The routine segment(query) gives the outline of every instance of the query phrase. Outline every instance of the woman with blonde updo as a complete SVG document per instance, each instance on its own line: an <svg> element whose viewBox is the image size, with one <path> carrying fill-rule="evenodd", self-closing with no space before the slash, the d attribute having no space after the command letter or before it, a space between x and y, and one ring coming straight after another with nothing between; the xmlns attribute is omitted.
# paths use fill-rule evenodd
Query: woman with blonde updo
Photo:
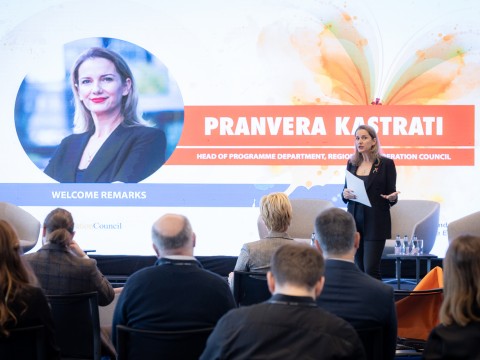
<svg viewBox="0 0 480 360"><path fill-rule="evenodd" d="M272 256L276 249L283 245L292 243L293 239L287 233L292 217L292 207L288 196L283 193L280 192L276 193L272 193L262 197L260 204L260 211L261 217L268 230L267 236L260 240L244 244L242 248L234 270L243 271L267 272L270 268L270 261Z"/></svg>

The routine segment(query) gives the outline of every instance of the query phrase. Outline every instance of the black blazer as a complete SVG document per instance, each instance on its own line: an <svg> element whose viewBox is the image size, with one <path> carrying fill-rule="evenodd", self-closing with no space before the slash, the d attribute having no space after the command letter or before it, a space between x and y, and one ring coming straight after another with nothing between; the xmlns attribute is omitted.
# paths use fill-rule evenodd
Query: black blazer
<svg viewBox="0 0 480 360"><path fill-rule="evenodd" d="M317 299L317 304L326 310L344 319L357 329L381 326L383 337L383 360L393 360L395 355L397 336L397 319L393 287L382 282L361 271L354 263L336 259L327 259L325 263L325 283L321 294Z"/></svg>
<svg viewBox="0 0 480 360"><path fill-rule="evenodd" d="M165 161L166 138L162 130L143 126L126 127L119 125L112 133L101 147L90 164L84 171L82 183L108 183L113 182L136 183L151 175L162 166ZM44 171L49 176L62 183L71 183L76 182L76 172L84 150L93 131L71 135L63 139Z"/></svg>
<svg viewBox="0 0 480 360"><path fill-rule="evenodd" d="M441 324L437 326L431 331L426 344L422 359L449 359L476 360L480 359L480 321L471 321L465 326L461 326L455 323L448 325Z"/></svg>
<svg viewBox="0 0 480 360"><path fill-rule="evenodd" d="M381 241L391 238L391 225L390 208L398 201L390 202L379 195L387 195L396 191L396 177L397 175L394 161L386 157L382 157L373 164L365 184L367 195L372 206L368 207L355 201L350 201L344 198L342 193L342 199L347 205L348 212L355 216L357 206L364 206L364 232L361 237L366 241L377 240ZM347 171L355 175L358 167L354 165L350 161L347 164ZM344 188L347 187L346 181Z"/></svg>
<svg viewBox="0 0 480 360"><path fill-rule="evenodd" d="M13 304L11 304L11 309L17 318L17 323L14 325L10 323L5 327L10 328L19 328L40 325L44 325L45 329L44 332L47 352L46 357L48 360L60 359L60 350L56 344L54 324L50 307L44 293L40 288L32 286L27 286L17 295ZM27 306L25 311L25 305Z"/></svg>

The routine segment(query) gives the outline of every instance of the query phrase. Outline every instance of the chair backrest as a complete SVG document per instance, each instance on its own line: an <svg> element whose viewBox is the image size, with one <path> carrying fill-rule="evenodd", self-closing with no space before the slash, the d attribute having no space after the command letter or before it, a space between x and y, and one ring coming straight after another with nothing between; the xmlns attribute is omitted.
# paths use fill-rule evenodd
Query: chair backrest
<svg viewBox="0 0 480 360"><path fill-rule="evenodd" d="M205 347L208 338L214 327L195 329L171 331L155 331L131 328L123 325L117 325L117 360L135 360L140 359L144 360L169 359L196 360L200 357Z"/></svg>
<svg viewBox="0 0 480 360"><path fill-rule="evenodd" d="M288 233L292 238L299 239L305 239L310 241L312 232L314 231L314 223L318 214L324 210L335 206L334 203L328 200L317 199L296 198L298 199L289 199L292 206L292 218ZM264 239L267 235L268 231L260 215L257 222L259 237Z"/></svg>
<svg viewBox="0 0 480 360"><path fill-rule="evenodd" d="M428 200L400 200L390 209L392 225L391 232L392 239L394 239L398 233L402 238L406 235L411 239L415 234L419 239L423 239L423 243L424 253L430 253L435 242L438 230L440 210L440 203ZM383 255L394 252L394 240L388 240L387 241Z"/></svg>
<svg viewBox="0 0 480 360"><path fill-rule="evenodd" d="M45 330L43 325L34 326L11 329L9 337L0 336L0 359L11 359L34 360L47 360L47 356Z"/></svg>
<svg viewBox="0 0 480 360"><path fill-rule="evenodd" d="M52 314L54 320L56 341L61 351L62 358L67 358L90 359L100 360L101 356L101 344L97 292L91 292L87 293L66 295L46 295L51 306Z"/></svg>
<svg viewBox="0 0 480 360"><path fill-rule="evenodd" d="M364 328L360 328L356 329L356 330L363 345L365 350L367 360L383 360L383 338L382 329L379 325L378 327Z"/></svg>
<svg viewBox="0 0 480 360"><path fill-rule="evenodd" d="M439 311L443 298L443 288L426 290L394 290L397 317L398 331L398 336L403 338L427 340L429 333L435 326L439 324Z"/></svg>
<svg viewBox="0 0 480 360"><path fill-rule="evenodd" d="M456 220L450 222L447 226L448 239L449 243L455 238L461 235L467 235L465 234L476 236L480 236L480 211L467 215Z"/></svg>
<svg viewBox="0 0 480 360"><path fill-rule="evenodd" d="M16 231L20 239L20 244L24 253L32 249L36 245L40 235L41 223L32 215L23 209L13 204L5 202L0 202L0 218L9 222Z"/></svg>
<svg viewBox="0 0 480 360"><path fill-rule="evenodd" d="M234 271L233 286L233 295L238 307L239 306L244 306L259 303L269 299L271 295L268 287L265 273L259 273L243 271Z"/></svg>
<svg viewBox="0 0 480 360"><path fill-rule="evenodd" d="M114 298L112 302L106 306L100 306L99 309L99 315L100 327L110 327L112 324L114 311L120 295L120 292L115 292Z"/></svg>

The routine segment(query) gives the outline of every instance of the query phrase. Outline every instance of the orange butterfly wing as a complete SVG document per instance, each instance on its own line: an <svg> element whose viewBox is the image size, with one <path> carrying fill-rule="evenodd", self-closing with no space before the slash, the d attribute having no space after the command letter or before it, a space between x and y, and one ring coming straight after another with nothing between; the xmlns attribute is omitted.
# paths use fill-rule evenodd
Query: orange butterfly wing
<svg viewBox="0 0 480 360"><path fill-rule="evenodd" d="M471 80L477 78L480 68L478 60L478 50L474 50L480 39L475 31L461 31L457 28L445 33L429 31L431 36L423 36L430 43L418 45L415 51L409 46L410 55L403 65L392 78L388 80L389 87L385 92L384 103L394 105L424 105L445 104L457 102L466 97L471 96L472 92L479 89L479 83Z"/></svg>
<svg viewBox="0 0 480 360"><path fill-rule="evenodd" d="M381 48L378 43L380 36L373 27L368 28L357 16L350 15L345 9L325 7L318 18L303 27L297 27L289 31L288 40L301 62L310 72L316 85L315 92L304 93L300 87L291 101L295 104L337 104L368 105L379 96L381 103L391 105L418 105L447 104L465 100L480 89L480 84L476 81L480 68L480 61L477 50L480 46L480 38L475 30L477 16L472 13L456 15L456 19L461 19L462 24L440 23L435 30L419 31L414 41L404 46L403 56L397 56L396 64L392 65L391 70L398 69L393 75L384 79L383 84L379 82Z"/></svg>

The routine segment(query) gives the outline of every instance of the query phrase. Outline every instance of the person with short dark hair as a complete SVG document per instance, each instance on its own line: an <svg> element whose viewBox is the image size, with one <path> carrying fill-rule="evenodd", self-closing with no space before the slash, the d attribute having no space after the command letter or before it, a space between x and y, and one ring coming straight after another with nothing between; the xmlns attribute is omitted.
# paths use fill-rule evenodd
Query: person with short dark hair
<svg viewBox="0 0 480 360"><path fill-rule="evenodd" d="M359 246L360 236L356 229L354 218L351 214L339 208L331 208L320 212L315 221L315 244L323 253L326 259L325 274L325 285L322 293L317 300L317 304L322 308L342 318L358 329L377 327L381 327L383 336L383 360L394 359L395 355L397 335L397 321L393 287L385 284L359 270L354 261L355 254Z"/></svg>
<svg viewBox="0 0 480 360"><path fill-rule="evenodd" d="M480 359L480 262L478 257L480 253L480 236L463 235L456 238L450 243L443 261L444 291L444 296L440 311L440 324L433 329L428 338L423 354L423 359L476 360Z"/></svg>
<svg viewBox="0 0 480 360"><path fill-rule="evenodd" d="M231 360L250 359L280 359L284 360L295 359L353 359L357 360L366 359L363 346L355 330L344 320L318 307L314 300L322 291L324 280L324 261L320 252L308 245L291 242L278 248L273 254L270 270L267 274L268 286L273 295L268 301L261 303L232 310L222 317L207 341L206 348L199 359L204 360L227 359Z"/></svg>
<svg viewBox="0 0 480 360"><path fill-rule="evenodd" d="M189 221L185 216L177 214L165 214L154 223L152 229L152 237L153 247L158 257L155 265L139 270L129 277L120 295L114 311L112 328L114 345L117 341L115 328L119 325L125 325L133 328L149 330L186 330L213 327L221 316L236 306L234 299L227 282L222 277L203 268L193 255L196 242L196 236Z"/></svg>

